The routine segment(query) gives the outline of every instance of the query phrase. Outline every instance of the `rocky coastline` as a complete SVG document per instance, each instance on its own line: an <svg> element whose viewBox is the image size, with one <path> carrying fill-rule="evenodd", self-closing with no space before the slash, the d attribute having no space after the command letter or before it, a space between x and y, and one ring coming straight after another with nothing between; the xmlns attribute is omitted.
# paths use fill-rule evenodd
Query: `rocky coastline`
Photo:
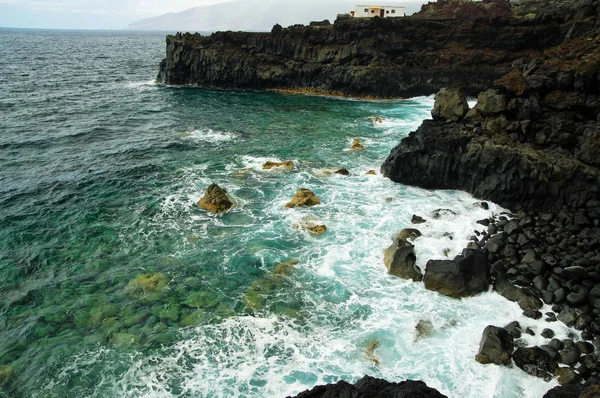
<svg viewBox="0 0 600 398"><path fill-rule="evenodd" d="M476 3L442 0L423 7L422 11L411 18L358 20L344 19L312 26L274 27L271 33L220 32L207 37L185 33L167 37L167 54L157 78L159 83L245 89L264 89L377 98L438 94L432 116L393 149L381 168L382 174L396 182L432 189L460 189L509 209L510 213L479 221L488 231L475 233L465 251L454 259L429 261L424 272L414 266L413 236L398 236L386 251L384 260L390 274L424 283L426 288L456 298L478 294L490 288L521 307L525 316L549 322L542 334L548 343L527 348L520 338L525 332L517 322L489 326L482 333L480 352L474 359L484 364L515 365L531 375L548 380L557 377L561 386L551 390L544 397L593 397L600 393L600 198L600 3L590 0L552 1L525 0L515 3L497 0ZM387 382L364 378L353 386L342 382L303 393L298 397L345 396L378 396L361 390L367 385ZM561 322L574 329L570 339L554 339L552 323ZM477 105L470 110L465 97L477 95ZM412 223L427 222L416 214Z"/></svg>
<svg viewBox="0 0 600 398"><path fill-rule="evenodd" d="M243 89L266 89L372 98L408 97L434 94L442 87L458 84L470 95L476 95L487 88L492 81L508 73L516 60L523 60L527 64L542 60L544 50L558 45L568 36L583 36L593 29L594 21L587 17L587 8L570 2L551 2L530 0L509 5L506 0L492 0L467 5L456 1L446 1L425 5L420 13L407 18L371 19L340 18L332 24L326 22L307 26L297 25L284 28L276 24L271 33L218 32L208 36L186 33L166 36L166 57L161 63L156 82L167 84Z"/></svg>
<svg viewBox="0 0 600 398"><path fill-rule="evenodd" d="M488 228L483 234L477 232L463 255L479 253L489 270L493 289L508 300L519 303L524 316L547 321L549 326L541 332L547 344L527 348L519 338L532 330L522 330L517 322L489 326L484 331L476 360L484 364L515 365L530 374L548 380L557 377L562 387L548 391L547 397L567 396L572 397L597 396L599 392L600 302L600 178L600 82L598 72L600 60L599 6L595 4L585 13L595 28L580 37L567 36L558 46L544 50L543 58L532 63L515 62L511 71L495 81L479 94L474 108L470 109L460 85L438 91L431 120L426 121L393 149L381 168L382 174L397 182L433 189L459 189L467 191L480 198L495 201L512 212L478 222ZM551 324L558 321L574 328L571 339L555 340ZM457 270L455 258L452 278L461 275L468 281L473 277L470 270ZM456 297L457 289L441 293ZM430 268L431 260L424 275L437 271ZM583 7L592 3L580 2Z"/></svg>

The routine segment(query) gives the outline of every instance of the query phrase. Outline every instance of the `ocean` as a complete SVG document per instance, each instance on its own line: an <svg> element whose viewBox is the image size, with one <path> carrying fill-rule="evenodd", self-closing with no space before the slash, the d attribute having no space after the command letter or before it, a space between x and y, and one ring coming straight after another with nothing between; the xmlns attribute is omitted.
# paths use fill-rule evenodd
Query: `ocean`
<svg viewBox="0 0 600 398"><path fill-rule="evenodd" d="M354 382L366 374L391 380L420 379L450 397L539 397L556 383L534 378L519 369L479 364L474 360L483 329L489 324L504 326L514 319L537 333L525 338L529 344L542 344L542 323L523 317L518 306L491 292L459 301L425 290L423 285L387 275L382 254L397 232L410 226L413 213L429 220L418 226L423 235L415 241L418 265L424 270L427 260L458 255L476 229L485 229L475 221L506 211L493 203L487 211L474 205L479 200L464 192L427 190L396 184L381 176L378 169L393 147L431 115L433 97L378 102L263 92L170 87L153 84L165 50L165 33L19 30L1 29L0 34L0 350L0 397L287 397L319 384L343 380ZM236 206L228 213L214 216L195 205L213 181L226 189ZM283 208L299 188L312 189L323 203L313 208ZM266 161L294 161L293 170L262 170ZM310 223L327 225L327 233L315 237L301 227ZM452 209L457 216L434 220L430 213L439 208ZM556 324L552 327L560 339L567 336L567 326ZM349 151L353 139L361 139L366 150ZM428 329L418 337L415 327L420 321ZM331 173L340 167L351 171L348 176Z"/></svg>

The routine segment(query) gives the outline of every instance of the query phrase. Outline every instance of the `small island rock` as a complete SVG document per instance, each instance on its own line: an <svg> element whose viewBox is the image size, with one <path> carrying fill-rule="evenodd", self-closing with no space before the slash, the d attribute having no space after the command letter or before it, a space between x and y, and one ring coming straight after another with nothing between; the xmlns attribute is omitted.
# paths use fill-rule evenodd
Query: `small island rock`
<svg viewBox="0 0 600 398"><path fill-rule="evenodd" d="M210 212L217 213L221 213L226 212L233 207L233 203L227 194L225 189L221 188L216 184L211 184L207 189L204 196L199 200L198 205L201 208Z"/></svg>
<svg viewBox="0 0 600 398"><path fill-rule="evenodd" d="M294 165L292 161L277 162L269 161L268 161L262 165L263 170L270 170L274 168L278 168L280 167L285 169L288 170L293 169Z"/></svg>
<svg viewBox="0 0 600 398"><path fill-rule="evenodd" d="M305 188L300 188L290 202L285 205L286 208L291 208L309 206L315 206L321 203L320 199L310 190Z"/></svg>

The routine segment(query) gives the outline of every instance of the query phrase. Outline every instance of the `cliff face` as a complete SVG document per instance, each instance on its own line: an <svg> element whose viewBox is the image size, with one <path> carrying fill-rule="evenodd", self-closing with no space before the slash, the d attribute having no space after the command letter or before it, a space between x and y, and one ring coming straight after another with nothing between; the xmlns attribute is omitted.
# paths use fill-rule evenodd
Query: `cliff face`
<svg viewBox="0 0 600 398"><path fill-rule="evenodd" d="M461 120L448 122L442 116L426 122L394 149L382 167L382 173L395 181L430 188L444 188L461 189L513 209L544 210L558 210L565 207L585 210L592 219L599 218L600 176L600 79L598 73L600 61L600 6L597 2L581 1L579 18L568 23L571 33L584 23L593 28L579 36L571 34L557 46L544 50L542 58L532 63L515 62L512 72L490 85L493 89L482 93L478 99L478 105Z"/></svg>
<svg viewBox="0 0 600 398"><path fill-rule="evenodd" d="M436 10L427 7L413 17L390 19L338 19L332 26L294 26L286 29L276 26L271 33L219 32L207 37L196 34L179 34L167 37L167 58L162 62L157 80L161 83L176 85L195 85L231 88L270 89L291 89L357 96L386 97L402 97L433 94L441 87L460 84L467 93L475 95L484 89L494 80L508 72L515 60L522 60L526 63L541 59L543 50L559 44L568 35L588 34L593 28L593 21L566 11L533 14L521 6L511 8L505 0L490 0L462 9L459 2L446 2L444 12L452 15L452 19L435 19Z"/></svg>

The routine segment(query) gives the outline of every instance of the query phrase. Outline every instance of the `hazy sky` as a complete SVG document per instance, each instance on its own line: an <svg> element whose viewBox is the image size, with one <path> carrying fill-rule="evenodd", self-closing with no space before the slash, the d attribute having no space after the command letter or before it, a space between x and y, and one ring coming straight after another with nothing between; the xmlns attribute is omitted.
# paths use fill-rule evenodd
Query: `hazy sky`
<svg viewBox="0 0 600 398"><path fill-rule="evenodd" d="M130 23L141 19L160 15L169 12L177 12L193 7L226 2L232 0L0 0L0 27L58 28L71 29L123 29ZM424 0L398 0L398 4L425 2ZM355 0L359 3L365 3L365 0ZM283 3L294 0L282 0ZM388 0L380 3L390 3Z"/></svg>

